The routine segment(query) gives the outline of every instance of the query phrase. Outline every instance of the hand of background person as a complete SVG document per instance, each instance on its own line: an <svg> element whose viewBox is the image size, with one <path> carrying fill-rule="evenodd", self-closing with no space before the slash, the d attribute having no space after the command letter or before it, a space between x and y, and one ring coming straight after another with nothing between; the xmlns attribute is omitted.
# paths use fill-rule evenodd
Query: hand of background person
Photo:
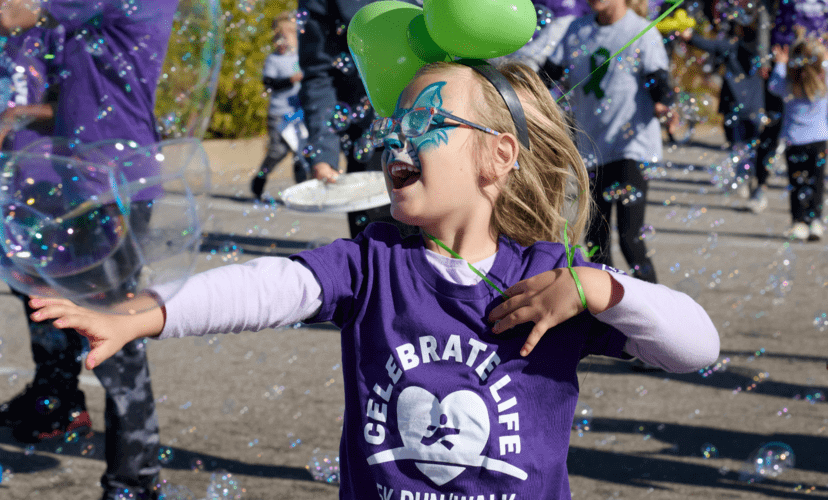
<svg viewBox="0 0 828 500"><path fill-rule="evenodd" d="M55 327L61 329L69 328L74 329L89 340L91 348L85 363L87 369L91 370L119 351L128 343L139 338L157 336L163 329L165 321L164 311L155 299L149 295L143 295L119 305L110 313L91 310L77 305L67 299L57 298L31 297L29 304L35 310L31 315L31 319L36 322L52 320Z"/></svg>
<svg viewBox="0 0 828 500"><path fill-rule="evenodd" d="M337 178L341 173L335 169L329 164L324 162L321 162L313 165L313 170L314 178L326 182L335 183Z"/></svg>
<svg viewBox="0 0 828 500"><path fill-rule="evenodd" d="M693 28L686 28L686 29L682 31L679 35L679 36L683 41L688 42L690 41L692 37L694 32Z"/></svg>
<svg viewBox="0 0 828 500"><path fill-rule="evenodd" d="M290 79L291 83L295 83L300 82L303 78L304 74L300 71L299 71L295 73L290 77Z"/></svg>
<svg viewBox="0 0 828 500"><path fill-rule="evenodd" d="M774 45L772 48L775 63L787 65L789 61L789 49L788 45Z"/></svg>
<svg viewBox="0 0 828 500"><path fill-rule="evenodd" d="M488 318L496 324L492 327L493 333L498 334L518 325L531 321L535 324L521 350L521 356L527 356L549 329L560 324L578 314L584 311L575 281L568 268L557 268L519 282L505 291L509 298L493 309ZM623 287L605 271L590 267L574 267L585 294L588 309L593 315L602 312L618 303L623 297Z"/></svg>
<svg viewBox="0 0 828 500"><path fill-rule="evenodd" d="M666 120L668 132L674 134L679 124L679 116L677 112L665 104L656 102L654 106L656 115L660 120L662 119Z"/></svg>

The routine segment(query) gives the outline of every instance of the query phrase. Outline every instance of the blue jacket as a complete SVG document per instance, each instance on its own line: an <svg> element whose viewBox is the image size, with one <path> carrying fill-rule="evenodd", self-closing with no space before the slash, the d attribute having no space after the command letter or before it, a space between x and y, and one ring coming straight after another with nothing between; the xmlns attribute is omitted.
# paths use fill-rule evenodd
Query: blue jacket
<svg viewBox="0 0 828 500"><path fill-rule="evenodd" d="M317 149L318 153L311 163L325 162L336 168L341 144L339 136L326 125L329 112L338 101L354 106L367 94L355 68L346 73L334 68L334 62L342 53L350 56L345 31L350 21L359 9L372 1L360 0L299 0L298 10L308 12L308 17L299 35L299 65L304 74L299 96L304 108L306 124L309 132L308 143ZM422 0L401 0L422 7ZM370 127L370 120L362 120L363 131ZM359 138L351 136L352 141Z"/></svg>

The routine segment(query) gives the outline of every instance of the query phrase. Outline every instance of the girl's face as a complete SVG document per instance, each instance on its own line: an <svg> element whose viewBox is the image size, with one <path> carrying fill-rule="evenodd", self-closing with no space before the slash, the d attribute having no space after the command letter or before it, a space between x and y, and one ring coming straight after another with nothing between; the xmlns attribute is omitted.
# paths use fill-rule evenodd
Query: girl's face
<svg viewBox="0 0 828 500"><path fill-rule="evenodd" d="M485 133L438 114L433 114L427 131L418 137L406 137L398 124L386 139L382 162L391 203L391 214L398 221L426 228L446 222L467 220L487 207L491 210L491 203L480 190L480 178L474 148L476 134ZM475 116L470 105L470 96L475 95L476 81L458 71L421 76L409 84L399 99L394 116L398 120L413 109L433 108L473 122ZM488 224L488 216L483 221Z"/></svg>
<svg viewBox="0 0 828 500"><path fill-rule="evenodd" d="M625 3L625 0L588 0L588 4L594 13L599 14L604 11L608 11L612 9L617 8L618 4L622 4Z"/></svg>

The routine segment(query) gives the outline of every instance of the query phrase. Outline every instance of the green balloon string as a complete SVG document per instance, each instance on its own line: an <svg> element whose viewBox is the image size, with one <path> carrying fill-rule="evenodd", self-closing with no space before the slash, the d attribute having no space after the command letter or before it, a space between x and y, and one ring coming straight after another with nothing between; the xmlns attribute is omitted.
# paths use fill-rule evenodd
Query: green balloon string
<svg viewBox="0 0 828 500"><path fill-rule="evenodd" d="M628 48L648 31L654 27L682 4L684 0L679 0L652 22L643 30L628 42L620 49L610 57L605 60L601 65L596 68L592 69L591 73L585 78L569 89L570 90L556 100L556 102L559 102L570 94L573 90L586 81L592 79L594 73L602 70L605 74L608 69L604 67L607 65L621 53Z"/></svg>
<svg viewBox="0 0 828 500"><path fill-rule="evenodd" d="M482 273L471 264L467 263L469 268L477 275L481 278L494 289L502 295L504 299L509 299L510 297L498 287ZM423 230L425 235L439 246L445 250L454 258L462 260L462 257L447 246L440 240Z"/></svg>

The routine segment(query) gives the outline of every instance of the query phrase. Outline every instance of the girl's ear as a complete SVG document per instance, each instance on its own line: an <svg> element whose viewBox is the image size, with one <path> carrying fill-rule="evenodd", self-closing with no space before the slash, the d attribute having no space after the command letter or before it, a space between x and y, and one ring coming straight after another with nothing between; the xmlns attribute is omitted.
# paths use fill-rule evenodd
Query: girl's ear
<svg viewBox="0 0 828 500"><path fill-rule="evenodd" d="M508 175L511 170L516 168L519 154L520 143L512 133L502 133L494 137L493 154L493 169L497 178Z"/></svg>

